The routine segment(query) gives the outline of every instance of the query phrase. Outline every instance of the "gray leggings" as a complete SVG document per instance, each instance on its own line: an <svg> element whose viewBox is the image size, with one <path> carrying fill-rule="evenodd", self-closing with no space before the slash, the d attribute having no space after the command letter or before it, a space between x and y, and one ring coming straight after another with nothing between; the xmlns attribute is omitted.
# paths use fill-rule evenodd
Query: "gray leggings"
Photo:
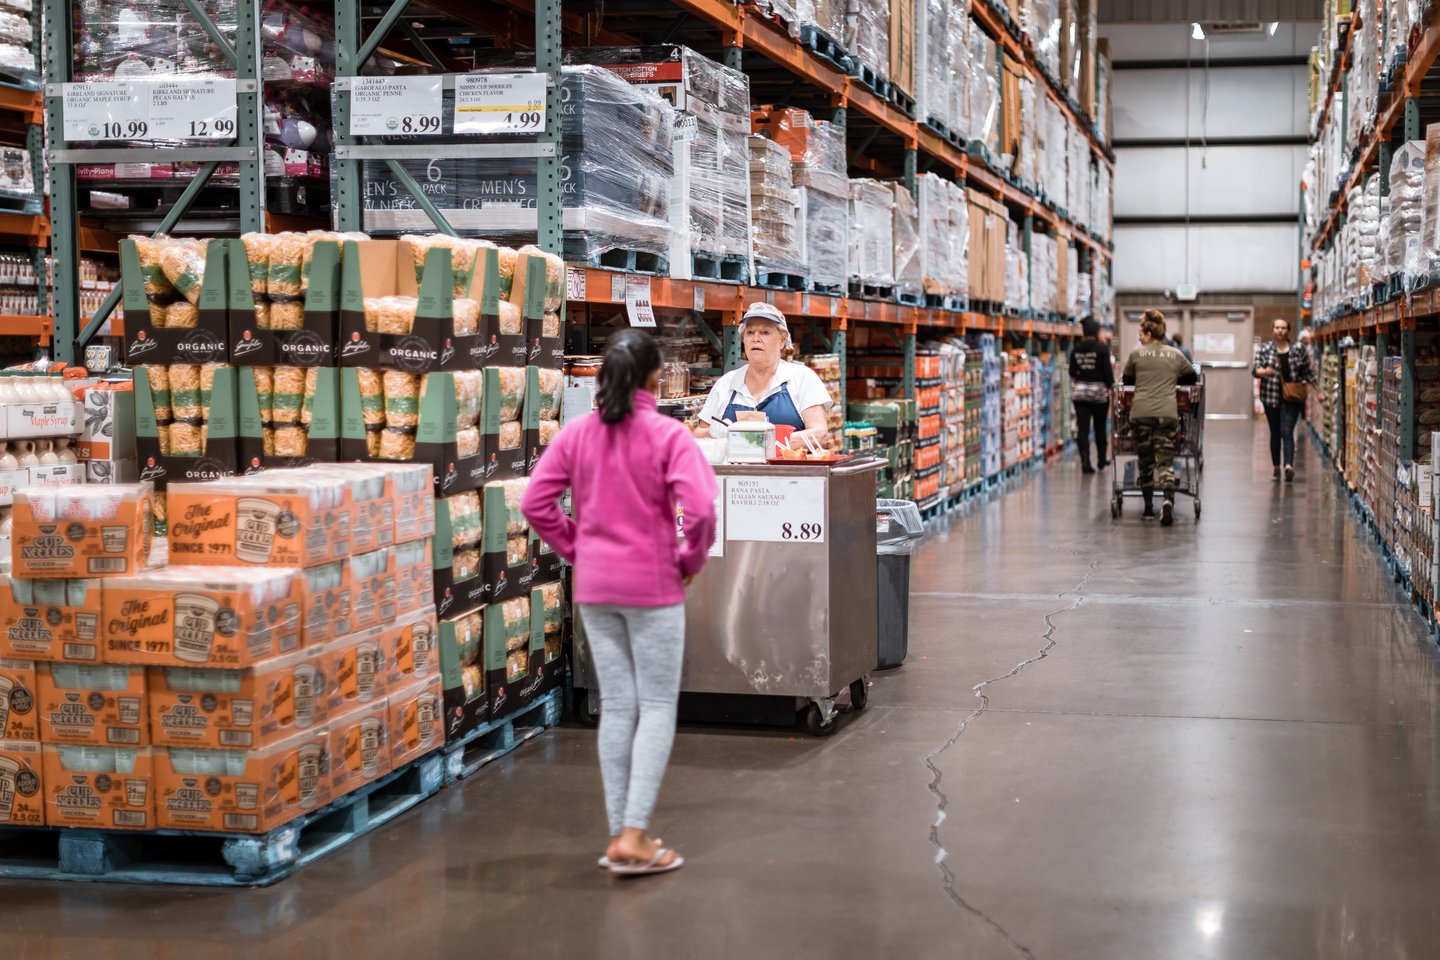
<svg viewBox="0 0 1440 960"><path fill-rule="evenodd" d="M611 836L618 836L623 828L648 829L674 738L684 645L685 609L683 605L649 608L606 605L582 605L580 611L590 655L599 684L601 702L598 747Z"/></svg>

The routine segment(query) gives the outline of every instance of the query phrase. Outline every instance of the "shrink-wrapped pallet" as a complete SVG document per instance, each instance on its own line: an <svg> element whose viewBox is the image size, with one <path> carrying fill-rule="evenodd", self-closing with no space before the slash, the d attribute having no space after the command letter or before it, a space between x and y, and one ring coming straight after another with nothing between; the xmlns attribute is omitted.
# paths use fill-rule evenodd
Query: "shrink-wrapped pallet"
<svg viewBox="0 0 1440 960"><path fill-rule="evenodd" d="M849 269L851 282L872 286L891 287L895 284L894 265L893 218L892 212L893 198L889 185L870 179L852 179L850 183L850 244Z"/></svg>
<svg viewBox="0 0 1440 960"><path fill-rule="evenodd" d="M757 272L765 271L799 276L804 274L796 222L796 199L789 151L766 137L750 136L749 141L749 158L752 236Z"/></svg>
<svg viewBox="0 0 1440 960"><path fill-rule="evenodd" d="M918 208L909 190L903 183L895 182L890 184L893 198L892 220L893 224L895 291L910 298L918 298L922 292L922 268L919 230L920 226Z"/></svg>

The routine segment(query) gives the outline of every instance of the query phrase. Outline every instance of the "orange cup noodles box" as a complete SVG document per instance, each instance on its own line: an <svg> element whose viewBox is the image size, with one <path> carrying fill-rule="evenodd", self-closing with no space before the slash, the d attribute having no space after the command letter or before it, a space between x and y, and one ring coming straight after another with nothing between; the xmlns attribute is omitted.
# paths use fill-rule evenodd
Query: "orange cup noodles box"
<svg viewBox="0 0 1440 960"><path fill-rule="evenodd" d="M434 493L434 478L430 464L377 463L364 466L382 470L393 483L394 511L394 535L396 543L405 543L432 537L435 531Z"/></svg>
<svg viewBox="0 0 1440 960"><path fill-rule="evenodd" d="M436 673L392 692L389 697L391 767L397 769L407 763L440 747L444 743L443 722L443 691L440 675Z"/></svg>
<svg viewBox="0 0 1440 960"><path fill-rule="evenodd" d="M416 680L426 678L439 671L437 622L434 609L411 612L403 616L399 622L382 630L381 651L388 690L393 691Z"/></svg>
<svg viewBox="0 0 1440 960"><path fill-rule="evenodd" d="M43 663L37 667L37 686L41 740L46 743L90 744L100 746L137 747L149 744L148 700L145 667Z"/></svg>
<svg viewBox="0 0 1440 960"><path fill-rule="evenodd" d="M173 483L167 489L168 528L170 557L173 563L251 567L307 567L342 559L351 553L349 508L342 482L317 482L308 470L278 470L202 483Z"/></svg>
<svg viewBox="0 0 1440 960"><path fill-rule="evenodd" d="M329 564L305 568L301 572L305 581L302 621L302 642L307 647L319 647L338 637L354 631L353 608L353 586L347 561L337 561Z"/></svg>
<svg viewBox="0 0 1440 960"><path fill-rule="evenodd" d="M80 663L99 663L100 658L101 579L21 579L0 576L0 656Z"/></svg>
<svg viewBox="0 0 1440 960"><path fill-rule="evenodd" d="M367 463L313 465L305 469L305 475L314 482L337 483L342 487L349 514L351 553L364 553L392 545L394 541L394 513L395 501L393 485L383 472L370 469Z"/></svg>
<svg viewBox="0 0 1440 960"><path fill-rule="evenodd" d="M151 546L153 493L150 483L107 485L71 485L18 488L13 494L12 575L21 578L80 578L134 575L145 568Z"/></svg>
<svg viewBox="0 0 1440 960"><path fill-rule="evenodd" d="M163 666L176 665L240 669L300 648L305 581L299 570L272 568L196 567L174 566L111 581L103 593L103 618L104 656L107 662Z"/></svg>
<svg viewBox="0 0 1440 960"><path fill-rule="evenodd" d="M43 757L41 745L37 742L0 740L0 826L37 826L45 824L45 796L43 788Z"/></svg>
<svg viewBox="0 0 1440 960"><path fill-rule="evenodd" d="M320 659L328 676L334 678L327 690L329 711L332 716L358 703L370 703L383 698L388 690L385 635L394 625L384 625L370 628L359 633L338 639L327 646Z"/></svg>
<svg viewBox="0 0 1440 960"><path fill-rule="evenodd" d="M428 538L399 544L391 549L391 567L395 580L395 604L397 612L402 615L417 610L434 607L434 579L432 565L432 541Z"/></svg>
<svg viewBox="0 0 1440 960"><path fill-rule="evenodd" d="M211 750L184 748L155 749L157 823L161 828L250 833L263 833L329 803L332 798L328 727L323 725L312 729L299 731L256 750Z"/></svg>
<svg viewBox="0 0 1440 960"><path fill-rule="evenodd" d="M350 557L345 561L352 602L351 630L363 630L393 622L398 614L396 603L397 581L392 547Z"/></svg>
<svg viewBox="0 0 1440 960"><path fill-rule="evenodd" d="M79 827L109 829L150 829L154 828L154 768L150 748L123 748L45 743L43 749L43 775L46 823L53 827Z"/></svg>
<svg viewBox="0 0 1440 960"><path fill-rule="evenodd" d="M38 717L36 707L37 697L36 664L29 660L0 659L0 740L15 741L36 741L40 739Z"/></svg>
<svg viewBox="0 0 1440 960"><path fill-rule="evenodd" d="M333 680L327 673L322 649L306 649L272 659L244 671L183 667L149 667L151 741L155 746L213 749L255 749L323 723L328 718L329 688Z"/></svg>
<svg viewBox="0 0 1440 960"><path fill-rule="evenodd" d="M389 773L392 768L388 730L389 720L389 701L383 699L373 703L357 705L329 722L329 750L332 793L337 798Z"/></svg>

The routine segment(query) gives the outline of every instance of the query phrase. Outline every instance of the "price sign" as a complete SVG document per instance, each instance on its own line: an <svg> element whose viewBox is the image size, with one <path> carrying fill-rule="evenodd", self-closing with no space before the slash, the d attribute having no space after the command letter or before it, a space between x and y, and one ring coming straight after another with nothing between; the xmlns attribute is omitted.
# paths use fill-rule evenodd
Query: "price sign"
<svg viewBox="0 0 1440 960"><path fill-rule="evenodd" d="M454 132L458 134L539 133L545 129L546 97L546 74L533 72L495 74L466 74L457 76L454 106Z"/></svg>
<svg viewBox="0 0 1440 960"><path fill-rule="evenodd" d="M237 97L235 80L224 78L161 79L147 84L150 89L149 136L161 139L228 139L236 136Z"/></svg>
<svg viewBox="0 0 1440 960"><path fill-rule="evenodd" d="M398 135L439 134L442 130L443 76L415 76L411 77L357 77L352 80L349 132L353 135Z"/></svg>
<svg viewBox="0 0 1440 960"><path fill-rule="evenodd" d="M63 135L69 141L138 139L149 136L151 95L148 83L98 82L94 83L64 83L62 97Z"/></svg>
<svg viewBox="0 0 1440 960"><path fill-rule="evenodd" d="M625 293L625 301L627 316L632 327L640 327L653 328L657 325L651 301L651 285L649 277L637 276L627 276L626 280Z"/></svg>
<svg viewBox="0 0 1440 960"><path fill-rule="evenodd" d="M792 478L778 477L728 477L725 486L726 536L728 540L774 542L824 543L826 539L824 478L814 477Z"/></svg>

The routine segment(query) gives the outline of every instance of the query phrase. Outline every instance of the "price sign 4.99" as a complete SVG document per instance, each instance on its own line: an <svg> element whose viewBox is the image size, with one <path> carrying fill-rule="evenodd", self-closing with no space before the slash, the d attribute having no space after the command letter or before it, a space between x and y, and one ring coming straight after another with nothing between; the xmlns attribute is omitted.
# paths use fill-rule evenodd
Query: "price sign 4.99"
<svg viewBox="0 0 1440 960"><path fill-rule="evenodd" d="M546 112L546 74L535 72L518 73L468 74L457 76L454 105L454 132L458 134L534 134L544 131Z"/></svg>
<svg viewBox="0 0 1440 960"><path fill-rule="evenodd" d="M824 543L826 539L826 492L824 479L817 477L780 477L727 477L725 485L725 513L726 535L729 540L793 543Z"/></svg>

